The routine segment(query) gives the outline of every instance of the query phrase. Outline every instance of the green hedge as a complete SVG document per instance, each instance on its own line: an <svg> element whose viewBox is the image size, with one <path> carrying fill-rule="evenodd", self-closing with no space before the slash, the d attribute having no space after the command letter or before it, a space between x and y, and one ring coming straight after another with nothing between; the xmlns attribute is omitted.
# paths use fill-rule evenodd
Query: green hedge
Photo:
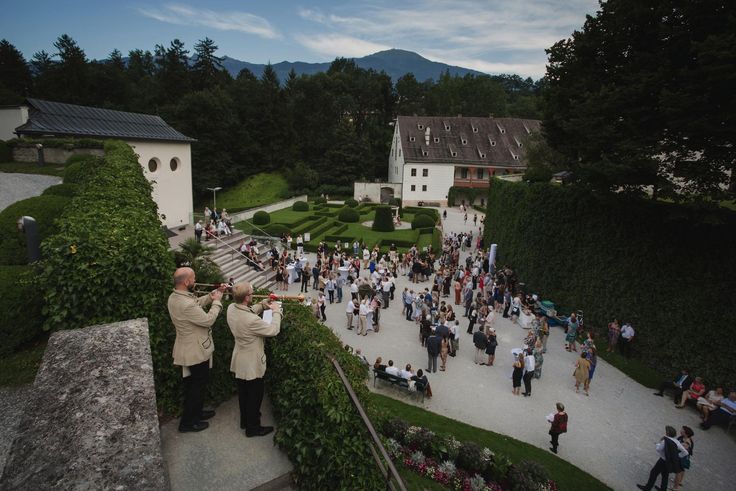
<svg viewBox="0 0 736 491"><path fill-rule="evenodd" d="M404 208L404 212L409 213L416 215L422 214L431 217L435 224L439 219L439 213L436 209L432 208L418 207L414 207L410 206Z"/></svg>
<svg viewBox="0 0 736 491"><path fill-rule="evenodd" d="M22 216L30 216L36 219L40 241L54 234L58 229L55 220L59 217L72 199L64 196L44 195L18 201L0 212L0 265L22 265L28 263L25 235L18 230L17 221Z"/></svg>
<svg viewBox="0 0 736 491"><path fill-rule="evenodd" d="M389 232L394 231L393 214L392 216L391 208L387 206L380 206L375 209L375 217L372 226L372 230L376 231Z"/></svg>
<svg viewBox="0 0 736 491"><path fill-rule="evenodd" d="M86 178L95 172L97 167L104 165L104 160L98 157L84 155L86 156L75 156L75 161L69 165L65 166L63 179L65 184L82 184ZM82 159L78 159L77 157L83 157Z"/></svg>
<svg viewBox="0 0 736 491"><path fill-rule="evenodd" d="M477 198L486 196L489 190L482 188L471 188L451 186L448 191L448 206L451 207L459 205L462 199L466 199L466 204L472 204Z"/></svg>
<svg viewBox="0 0 736 491"><path fill-rule="evenodd" d="M268 361L266 380L272 406L278 424L274 441L289 457L294 467L293 475L299 489L312 490L376 490L385 488L368 446L369 437L329 358L337 359L361 402L365 406L369 403L366 382L367 370L356 357L347 352L331 330L317 321L308 308L287 304L280 335L267 341Z"/></svg>
<svg viewBox="0 0 736 491"><path fill-rule="evenodd" d="M325 197L321 196L314 199L315 206L316 205L323 205L327 203L327 201Z"/></svg>
<svg viewBox="0 0 736 491"><path fill-rule="evenodd" d="M2 340L0 344L0 355L7 355L13 352L21 345L36 338L43 332L42 327L44 320L42 313L43 301L37 290L37 286L33 282L34 271L28 266L0 266L0 308L3 313L0 317L0 336Z"/></svg>
<svg viewBox="0 0 736 491"><path fill-rule="evenodd" d="M338 216L338 220L342 222L349 223L357 223L360 219L360 215L356 209L347 206L340 210Z"/></svg>
<svg viewBox="0 0 736 491"><path fill-rule="evenodd" d="M269 213L266 212L261 210L262 211L257 211L253 216L253 223L256 225L265 225L270 223L270 217Z"/></svg>
<svg viewBox="0 0 736 491"><path fill-rule="evenodd" d="M51 186L43 191L42 196L52 195L57 196L74 197L77 193L80 187L76 184L70 183L62 183L57 185Z"/></svg>
<svg viewBox="0 0 736 491"><path fill-rule="evenodd" d="M345 205L350 207L353 208L357 208L359 204L358 201L353 198L349 198L344 201Z"/></svg>
<svg viewBox="0 0 736 491"><path fill-rule="evenodd" d="M264 229L268 234L274 237L279 238L284 235L290 233L290 231L288 227L282 224L276 223L268 224Z"/></svg>
<svg viewBox="0 0 736 491"><path fill-rule="evenodd" d="M110 141L105 144L104 165L96 166L85 179L79 193L65 210L59 222L59 232L45 240L42 247L44 263L39 283L45 288L40 293L45 298L46 319L45 328L50 330L69 329L142 317L148 317L158 406L168 413L177 413L181 404L181 371L173 366L171 355L175 334L166 310L167 299L172 287L173 259L166 237L161 232L156 205L151 196L151 185L145 177L133 150L123 142Z"/></svg>
<svg viewBox="0 0 736 491"><path fill-rule="evenodd" d="M429 228L434 226L435 222L433 218L426 214L418 213L414 215L414 219L411 224L412 229L416 229Z"/></svg>
<svg viewBox="0 0 736 491"><path fill-rule="evenodd" d="M292 210L295 211L309 211L309 205L307 202L301 201L295 201L292 206Z"/></svg>
<svg viewBox="0 0 736 491"><path fill-rule="evenodd" d="M40 143L46 148L61 148L67 150L71 150L78 148L103 149L105 143L101 140L82 138L78 139L74 138L24 138L22 139L15 139L5 142L11 147L35 147L36 144Z"/></svg>
<svg viewBox="0 0 736 491"><path fill-rule="evenodd" d="M637 334L633 349L646 363L665 372L674 372L684 367L703 377L707 385L720 384L731 386L736 382L732 367L736 354L736 338L733 334L733 308L736 303L736 257L733 252L736 241L736 214L730 211L694 209L683 206L642 201L622 196L598 196L575 187L540 184L511 183L493 179L491 185L487 214L486 243L498 243L498 265L510 264L530 291L552 300L564 310L584 309L586 324L603 335L610 320L615 317L634 326Z"/></svg>
<svg viewBox="0 0 736 491"><path fill-rule="evenodd" d="M0 139L0 162L9 162L13 160L12 151L11 147L4 141Z"/></svg>

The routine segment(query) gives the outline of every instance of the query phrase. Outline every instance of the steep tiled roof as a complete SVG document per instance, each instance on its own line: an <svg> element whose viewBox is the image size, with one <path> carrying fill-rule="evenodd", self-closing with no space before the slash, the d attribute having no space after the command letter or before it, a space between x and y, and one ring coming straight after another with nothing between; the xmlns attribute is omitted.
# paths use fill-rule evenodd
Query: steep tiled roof
<svg viewBox="0 0 736 491"><path fill-rule="evenodd" d="M492 166L501 165L505 167L525 167L525 150L523 144L525 137L531 133L540 131L541 122L537 120L512 118L445 117L398 116L398 122L404 158L406 162L434 163L453 163ZM429 144L427 145L427 128L429 128Z"/></svg>
<svg viewBox="0 0 736 491"><path fill-rule="evenodd" d="M110 110L106 109L47 101L29 98L25 101L29 108L29 120L15 130L17 134L31 136L51 135L58 136L114 138L134 140L151 140L177 142L192 142L196 140L186 136L174 129L158 116Z"/></svg>

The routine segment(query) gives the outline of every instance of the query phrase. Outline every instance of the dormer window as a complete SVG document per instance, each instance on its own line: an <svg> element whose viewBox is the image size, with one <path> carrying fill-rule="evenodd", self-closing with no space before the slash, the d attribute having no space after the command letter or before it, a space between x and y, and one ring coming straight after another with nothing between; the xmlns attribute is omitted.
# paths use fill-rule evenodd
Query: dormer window
<svg viewBox="0 0 736 491"><path fill-rule="evenodd" d="M496 141L489 137L489 143L491 147L495 147L496 145Z"/></svg>
<svg viewBox="0 0 736 491"><path fill-rule="evenodd" d="M467 145L468 143L468 142L467 138L463 135L461 135L461 141L462 145Z"/></svg>
<svg viewBox="0 0 736 491"><path fill-rule="evenodd" d="M499 123L496 123L496 125L498 129L501 134L505 134L506 131L505 130Z"/></svg>
<svg viewBox="0 0 736 491"><path fill-rule="evenodd" d="M529 129L525 123L521 123L523 124L523 128L524 128L527 134L531 134L531 130Z"/></svg>
<svg viewBox="0 0 736 491"><path fill-rule="evenodd" d="M451 128L450 127L449 123L445 121L444 123L443 121L443 123L445 130L449 132Z"/></svg>
<svg viewBox="0 0 736 491"><path fill-rule="evenodd" d="M415 137L413 136L409 136L409 141L411 142L415 142Z"/></svg>
<svg viewBox="0 0 736 491"><path fill-rule="evenodd" d="M509 149L509 151L512 156L513 160L519 160L519 155L515 154L514 152Z"/></svg>
<svg viewBox="0 0 736 491"><path fill-rule="evenodd" d="M514 140L519 148L523 147L522 146L521 140L520 142L515 136L514 139Z"/></svg>
<svg viewBox="0 0 736 491"><path fill-rule="evenodd" d="M420 123L418 124L417 125L419 131L424 130L424 125Z"/></svg>
<svg viewBox="0 0 736 491"><path fill-rule="evenodd" d="M440 138L438 137L434 137L434 143L438 143L440 142Z"/></svg>
<svg viewBox="0 0 736 491"><path fill-rule="evenodd" d="M458 155L457 151L456 150L453 145L449 145L448 148L452 157L457 157Z"/></svg>
<svg viewBox="0 0 736 491"><path fill-rule="evenodd" d="M479 156L481 159L485 159L486 157L486 153L483 152L480 148L481 147L477 147L477 151Z"/></svg>
<svg viewBox="0 0 736 491"><path fill-rule="evenodd" d="M472 131L477 134L479 132L479 128L475 126L472 126Z"/></svg>
<svg viewBox="0 0 736 491"><path fill-rule="evenodd" d="M427 157L429 154L427 150L423 148L422 149L422 155L425 157Z"/></svg>

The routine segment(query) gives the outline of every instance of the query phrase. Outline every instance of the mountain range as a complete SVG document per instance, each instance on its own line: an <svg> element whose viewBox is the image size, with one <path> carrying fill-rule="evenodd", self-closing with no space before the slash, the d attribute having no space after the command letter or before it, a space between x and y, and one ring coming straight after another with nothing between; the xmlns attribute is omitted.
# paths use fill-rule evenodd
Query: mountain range
<svg viewBox="0 0 736 491"><path fill-rule="evenodd" d="M416 79L421 82L428 79L437 80L442 73L449 70L450 75L456 75L463 76L467 74L480 75L484 73L470 69L432 61L425 58L414 52L397 49L390 49L359 58L352 58L358 67L366 69L373 69L379 72L384 71L395 82L402 76L408 73L413 73ZM328 70L331 62L318 63L294 62L284 61L271 65L282 82L287 78L289 72L293 69L297 75L306 74L310 75ZM266 65L250 63L225 56L221 62L223 67L235 78L243 68L248 69L257 77L261 76Z"/></svg>

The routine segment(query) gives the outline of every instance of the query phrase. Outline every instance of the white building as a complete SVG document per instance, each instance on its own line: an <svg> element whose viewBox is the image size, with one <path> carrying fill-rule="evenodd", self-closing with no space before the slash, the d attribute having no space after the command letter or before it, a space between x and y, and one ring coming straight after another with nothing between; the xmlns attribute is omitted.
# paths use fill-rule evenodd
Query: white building
<svg viewBox="0 0 736 491"><path fill-rule="evenodd" d="M191 144L195 140L180 133L158 116L118 111L39 100L28 98L23 106L15 108L15 116L5 107L0 114L5 122L21 118L21 124L15 128L15 134L20 137L47 138L76 138L115 139L124 141L130 145L137 155L145 175L153 185L152 195L157 205L162 222L169 229L189 224L193 212Z"/></svg>
<svg viewBox="0 0 736 491"><path fill-rule="evenodd" d="M401 183L401 197L404 205L413 205L423 202L446 206L449 187L488 188L490 177L523 172L526 168L524 141L529 134L540 131L540 120L510 118L441 117L399 116L396 121L389 159L388 183Z"/></svg>

